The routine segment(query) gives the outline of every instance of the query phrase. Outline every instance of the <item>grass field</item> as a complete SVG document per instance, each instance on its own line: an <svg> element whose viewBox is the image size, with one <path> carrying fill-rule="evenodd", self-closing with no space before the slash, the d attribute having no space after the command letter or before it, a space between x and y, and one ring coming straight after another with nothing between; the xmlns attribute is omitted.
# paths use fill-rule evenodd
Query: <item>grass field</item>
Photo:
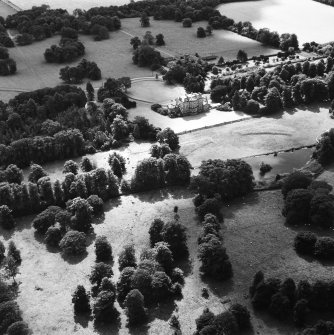
<svg viewBox="0 0 334 335"><path fill-rule="evenodd" d="M281 34L286 33L295 33L298 37L301 47L304 42L315 41L319 43L333 42L334 38L332 32L334 28L334 21L332 20L334 13L334 8L317 2L312 0L255 0L253 1L235 2L221 5L217 8L222 14L237 21L249 21L253 23L254 27L258 29L263 28L268 28L273 31L277 31ZM308 24L312 21L312 25Z"/></svg>
<svg viewBox="0 0 334 335"><path fill-rule="evenodd" d="M0 2L0 16L4 17L5 18L9 15L16 13L14 12L16 11L9 6L1 1Z"/></svg>
<svg viewBox="0 0 334 335"><path fill-rule="evenodd" d="M53 44L58 44L60 37L56 36L28 46L12 48L10 51L11 56L17 63L18 70L15 75L0 79L0 88L13 89L20 89L31 90L48 86L54 86L61 83L59 76L59 69L67 65L75 66L79 61L68 64L52 64L46 63L43 56L45 49L49 47ZM132 62L132 52L130 44L130 37L121 32L113 32L109 40L98 42L93 41L92 36L80 36L80 40L84 43L86 49L86 53L84 57L88 60L96 62L101 69L103 78L127 76L134 77L148 76L153 74L150 70L136 66ZM2 92L2 99L5 100L16 95L15 91L11 93ZM94 82L94 86L99 87L102 81Z"/></svg>
<svg viewBox="0 0 334 335"><path fill-rule="evenodd" d="M193 54L197 52L202 55L213 54L222 55L226 58L235 58L239 49L245 49L249 55L274 53L272 49L267 48L256 42L227 31L215 31L213 36L203 39L197 39L196 34L197 27L206 23L197 23L190 29L181 28L181 24L170 21L151 21L153 25L149 28L140 28L139 18L122 20L122 31L110 33L110 40L94 42L91 36L80 36L80 40L84 43L86 50L85 58L91 61L95 61L101 69L103 78L128 76L134 78L145 76L151 76L152 72L146 68L140 68L132 63L132 49L130 42L133 34L142 37L148 29L155 35L161 32L165 35L166 46L157 49L165 56L175 56L187 53ZM45 50L53 44L58 44L60 37L56 36L28 46L12 48L10 52L11 57L16 61L18 70L15 75L0 79L0 89L6 89L1 92L1 100L6 101L16 95L18 90L30 90L60 84L59 69L68 64L49 64L45 62L43 54ZM95 82L94 86L99 87L102 82ZM76 65L79 60L68 65Z"/></svg>
<svg viewBox="0 0 334 335"><path fill-rule="evenodd" d="M186 270L186 282L183 292L183 299L171 305L161 305L159 309L150 311L152 316L148 327L128 330L125 325L125 317L122 312L119 329L114 328L99 332L95 330L91 321L80 322L73 317L71 294L79 282L89 288L88 276L95 260L93 243L88 246L88 255L78 262L66 262L59 253L48 251L43 243L35 235L29 217L21 221L18 228L12 235L4 234L1 239L13 239L22 251L23 260L18 278L20 282L18 301L23 311L23 316L35 333L52 335L89 334L172 334L167 322L174 309L178 309L183 335L191 335L195 329L194 320L206 306L218 313L228 307L230 301L244 303L251 309L247 295L252 276L261 269L269 276L284 278L291 276L294 280L307 279L312 280L316 278L329 279L334 275L333 267L299 257L293 249L292 244L296 231L285 226L281 211L283 203L280 191L255 193L230 204L223 209L225 220L223 226L225 244L233 266L234 275L232 280L222 283L202 280L199 273L199 264L197 258L197 239L201 227L196 217L191 199L193 195L186 190L176 189L124 197L105 204L105 215L94 228L96 235L107 235L112 245L115 258L114 272L116 280L119 274L117 268L117 255L125 243L134 242L138 254L148 243L148 231L151 221L158 216L166 220L172 219L172 210L175 205L179 206L180 220L186 225L190 252L189 262L182 267ZM252 320L255 334L291 334L291 326L278 323L267 316L252 313ZM201 298L202 287L208 287L210 294L209 299Z"/></svg>
<svg viewBox="0 0 334 335"><path fill-rule="evenodd" d="M266 47L255 41L225 30L214 30L212 36L204 38L197 38L196 34L197 28L201 26L205 28L208 22L195 22L191 28L183 28L181 23L170 21L160 21L150 20L151 26L147 28L140 27L139 19L122 19L122 30L126 31L135 36L142 37L146 31L151 31L154 37L161 32L164 35L166 44L164 47L159 47L159 50L169 53L175 56L198 53L199 55L204 56L213 54L218 56L222 56L226 59L235 59L238 51L242 49L246 51L249 57L262 54L274 54L276 50Z"/></svg>

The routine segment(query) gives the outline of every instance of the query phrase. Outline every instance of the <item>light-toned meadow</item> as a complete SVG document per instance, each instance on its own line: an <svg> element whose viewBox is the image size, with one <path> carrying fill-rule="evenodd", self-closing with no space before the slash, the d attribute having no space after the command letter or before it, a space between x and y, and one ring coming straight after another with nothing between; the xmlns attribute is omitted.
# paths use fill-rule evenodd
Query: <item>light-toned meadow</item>
<svg viewBox="0 0 334 335"><path fill-rule="evenodd" d="M326 43L334 40L334 23L333 19L334 15L334 7L328 6L312 0L255 0L251 1L236 2L220 5L218 8L222 15L232 18L236 21L249 21L253 23L254 27L258 29L263 28L268 28L273 31L278 31L280 34L285 33L296 33L301 44L307 42L315 41L319 43Z"/></svg>

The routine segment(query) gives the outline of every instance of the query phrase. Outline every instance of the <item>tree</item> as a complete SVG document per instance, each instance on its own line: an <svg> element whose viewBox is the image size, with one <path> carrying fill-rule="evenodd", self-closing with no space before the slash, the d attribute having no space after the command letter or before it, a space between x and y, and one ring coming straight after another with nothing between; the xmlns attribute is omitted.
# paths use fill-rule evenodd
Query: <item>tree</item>
<svg viewBox="0 0 334 335"><path fill-rule="evenodd" d="M145 12L143 12L140 18L141 27L149 27L150 25L150 20L148 16Z"/></svg>
<svg viewBox="0 0 334 335"><path fill-rule="evenodd" d="M247 308L241 304L235 303L234 305L233 303L229 309L229 311L232 313L236 320L238 325L239 329L242 330L250 328L251 324L250 319L250 314Z"/></svg>
<svg viewBox="0 0 334 335"><path fill-rule="evenodd" d="M87 157L83 157L81 162L80 165L81 168L83 172L89 172L93 170L94 168L94 166L91 160Z"/></svg>
<svg viewBox="0 0 334 335"><path fill-rule="evenodd" d="M118 300L122 303L131 289L132 285L132 278L135 272L135 268L127 267L129 268L124 268L120 275L117 285Z"/></svg>
<svg viewBox="0 0 334 335"><path fill-rule="evenodd" d="M229 279L232 275L232 266L227 255L226 250L223 246L221 241L216 236L212 235L208 235L207 240L200 244L198 253L198 257L202 263L200 269L202 273L213 278L223 280Z"/></svg>
<svg viewBox="0 0 334 335"><path fill-rule="evenodd" d="M96 263L92 269L91 274L89 279L92 284L96 284L99 286L101 283L103 278L110 278L113 274L112 268L111 265L100 262L101 263Z"/></svg>
<svg viewBox="0 0 334 335"><path fill-rule="evenodd" d="M4 335L9 326L13 324L18 321L22 321L21 313L18 305L16 301L13 300L7 301L0 303L0 333Z"/></svg>
<svg viewBox="0 0 334 335"><path fill-rule="evenodd" d="M16 284L15 278L18 273L18 265L19 265L17 261L11 256L7 256L5 264L5 272L7 277L12 278L14 283Z"/></svg>
<svg viewBox="0 0 334 335"><path fill-rule="evenodd" d="M182 24L184 28L190 28L192 25L192 20L189 18L185 18L184 20L183 18Z"/></svg>
<svg viewBox="0 0 334 335"><path fill-rule="evenodd" d="M146 310L144 306L144 298L140 291L136 289L130 291L127 295L125 299L124 304L126 308L126 313L128 317L128 323L131 325L135 325L139 324L144 323L146 322L147 318Z"/></svg>
<svg viewBox="0 0 334 335"><path fill-rule="evenodd" d="M85 253L86 251L86 236L84 233L77 231L72 230L67 232L60 242L59 245L63 253L70 256L73 255L80 255Z"/></svg>
<svg viewBox="0 0 334 335"><path fill-rule="evenodd" d="M317 241L317 237L314 233L310 232L299 232L296 236L294 240L294 247L297 253L304 254L313 255L314 253L314 248Z"/></svg>
<svg viewBox="0 0 334 335"><path fill-rule="evenodd" d="M281 294L283 293L278 292L272 296L271 301L269 308L270 313L278 318L282 319L286 318L289 312L290 303L288 298L284 295Z"/></svg>
<svg viewBox="0 0 334 335"><path fill-rule="evenodd" d="M203 27L198 27L197 32L197 37L200 38L204 38L206 37L206 33Z"/></svg>
<svg viewBox="0 0 334 335"><path fill-rule="evenodd" d="M98 236L96 239L95 244L95 248L96 260L99 262L108 261L112 261L113 258L112 253L112 248L109 242L108 241L106 236Z"/></svg>
<svg viewBox="0 0 334 335"><path fill-rule="evenodd" d="M154 220L151 225L149 231L150 239L150 243L151 247L155 247L153 246L158 242L163 241L162 232L163 229L165 224L164 223L161 219L154 219Z"/></svg>
<svg viewBox="0 0 334 335"><path fill-rule="evenodd" d="M68 211L72 214L71 223L72 228L79 231L84 232L88 232L92 227L91 223L92 221L93 208L92 208L87 200L79 197L77 197L67 202L66 206Z"/></svg>
<svg viewBox="0 0 334 335"><path fill-rule="evenodd" d="M89 82L88 81L86 85L87 99L89 101L94 101L95 93L94 87L92 85L90 81Z"/></svg>
<svg viewBox="0 0 334 335"><path fill-rule="evenodd" d="M157 46L161 46L165 45L164 36L164 35L160 33L161 34L157 34L156 37L156 44Z"/></svg>
<svg viewBox="0 0 334 335"><path fill-rule="evenodd" d="M58 227L52 226L50 227L49 227L45 235L45 239L44 240L47 245L55 247L58 247L60 242L62 238L62 233L60 228Z"/></svg>
<svg viewBox="0 0 334 335"><path fill-rule="evenodd" d="M245 195L252 191L254 186L254 178L251 166L243 160L228 160L224 161L217 159L219 160L211 160L203 161L200 167L199 174L192 179L190 187L200 194L208 197L212 197L216 194L218 194L224 199L231 199Z"/></svg>
<svg viewBox="0 0 334 335"><path fill-rule="evenodd" d="M22 321L16 321L8 327L6 335L31 335L32 333L32 332L29 328L28 324L26 322Z"/></svg>
<svg viewBox="0 0 334 335"><path fill-rule="evenodd" d="M37 181L41 178L48 176L47 172L39 165L37 164L32 164L30 167L30 172L28 176L28 180L33 183L37 183Z"/></svg>
<svg viewBox="0 0 334 335"><path fill-rule="evenodd" d="M151 284L152 290L152 294L154 298L155 301L162 301L171 296L172 290L172 285L170 277L164 272L162 271L156 271L152 276L152 280Z"/></svg>
<svg viewBox="0 0 334 335"><path fill-rule="evenodd" d="M14 183L21 184L21 183L23 179L23 175L22 170L17 167L16 165L12 164L11 164L6 168L5 172L6 174L6 178L9 183Z"/></svg>
<svg viewBox="0 0 334 335"><path fill-rule="evenodd" d="M12 241L10 241L8 245L7 257L12 257L16 264L20 265L22 261L21 256L20 250L18 250L14 242Z"/></svg>
<svg viewBox="0 0 334 335"><path fill-rule="evenodd" d="M332 195L324 194L316 194L312 199L310 205L310 211L311 223L316 226L319 226L323 228L331 228L334 223L334 198Z"/></svg>
<svg viewBox="0 0 334 335"><path fill-rule="evenodd" d="M116 152L113 152L113 154L109 155L108 159L108 163L112 170L115 176L119 177L117 178L122 178L123 174L127 173L126 172L126 163L125 158Z"/></svg>
<svg viewBox="0 0 334 335"><path fill-rule="evenodd" d="M282 187L282 193L284 197L285 198L291 190L296 189L305 189L311 184L312 180L311 176L309 176L309 175L299 171L296 171L292 173L284 180Z"/></svg>
<svg viewBox="0 0 334 335"><path fill-rule="evenodd" d="M84 313L90 313L91 310L90 305L90 298L89 293L87 293L83 285L78 285L72 296L72 302L74 305L74 312L79 314Z"/></svg>
<svg viewBox="0 0 334 335"><path fill-rule="evenodd" d="M309 312L308 303L308 301L304 299L300 299L302 300L298 300L294 307L293 316L294 322L296 325L296 326L300 327L304 326L306 321L307 321L307 316Z"/></svg>
<svg viewBox="0 0 334 335"><path fill-rule="evenodd" d="M171 221L173 222L167 222L164 226L161 233L164 242L168 243L169 247L173 254L174 259L181 258L188 254L188 252L186 230L185 226L180 223L181 222L177 222Z"/></svg>
<svg viewBox="0 0 334 335"><path fill-rule="evenodd" d="M171 150L175 150L179 148L179 140L178 136L173 130L169 128L165 128L165 129L157 133L157 140L162 144L168 144L171 149Z"/></svg>
<svg viewBox="0 0 334 335"><path fill-rule="evenodd" d="M64 165L63 173L73 173L75 175L77 174L79 169L79 165L75 162L73 160L69 160L65 162Z"/></svg>
<svg viewBox="0 0 334 335"><path fill-rule="evenodd" d="M270 89L265 99L265 103L267 110L268 114L273 114L279 112L282 108L282 102L280 94L277 88L275 87L274 87Z"/></svg>
<svg viewBox="0 0 334 335"><path fill-rule="evenodd" d="M15 220L12 214L12 210L6 205L2 205L1 207L0 205L0 226L4 229L9 230L14 228L16 224L15 221Z"/></svg>
<svg viewBox="0 0 334 335"><path fill-rule="evenodd" d="M99 215L97 214L103 213L104 205L103 200L99 197L96 195L90 195L87 199L87 201L92 208L93 210L93 214L95 215Z"/></svg>
<svg viewBox="0 0 334 335"><path fill-rule="evenodd" d="M156 254L155 258L158 263L162 266L166 273L170 273L174 266L174 260L173 255L169 247L168 243L164 242L157 242L154 247L155 253Z"/></svg>
<svg viewBox="0 0 334 335"><path fill-rule="evenodd" d="M5 247L2 241L0 241L0 267L2 262L5 258ZM1 287L0 288L0 295L1 293ZM1 281L0 284L1 285Z"/></svg>
<svg viewBox="0 0 334 335"><path fill-rule="evenodd" d="M283 215L286 216L286 223L291 224L298 225L308 223L310 219L309 217L310 213L310 205L313 195L310 190L300 189L292 189L287 195L285 201L285 205L282 212Z"/></svg>
<svg viewBox="0 0 334 335"><path fill-rule="evenodd" d="M237 59L238 61L243 63L247 61L248 60L248 56L246 52L243 50L239 50L237 55Z"/></svg>
<svg viewBox="0 0 334 335"><path fill-rule="evenodd" d="M141 39L140 41L139 37L135 36L137 37L133 37L130 41L130 45L131 44L134 50L136 50L141 44Z"/></svg>
<svg viewBox="0 0 334 335"><path fill-rule="evenodd" d="M221 217L221 213L220 212L221 208L221 204L219 200L215 198L208 198L201 204L196 208L196 211L199 217L203 220L205 216L206 215L210 213L219 217Z"/></svg>
<svg viewBox="0 0 334 335"><path fill-rule="evenodd" d="M117 311L114 306L115 299L115 295L113 292L109 291L101 291L98 295L94 304L93 309L93 313L95 321L96 322L110 322L114 320L117 316L118 315Z"/></svg>
<svg viewBox="0 0 334 335"><path fill-rule="evenodd" d="M123 249L119 255L119 260L118 258L119 266L119 270L121 271L126 268L129 267L133 267L134 269L137 265L137 261L136 259L134 245L132 244L127 244L129 245L125 245Z"/></svg>
<svg viewBox="0 0 334 335"><path fill-rule="evenodd" d="M316 242L314 246L314 254L317 258L322 259L333 259L334 255L334 239L329 237L319 237Z"/></svg>
<svg viewBox="0 0 334 335"><path fill-rule="evenodd" d="M142 191L149 190L160 187L165 185L165 177L163 167L163 161L158 159L152 158L145 159L137 164L134 175L131 181L131 189L134 191Z"/></svg>

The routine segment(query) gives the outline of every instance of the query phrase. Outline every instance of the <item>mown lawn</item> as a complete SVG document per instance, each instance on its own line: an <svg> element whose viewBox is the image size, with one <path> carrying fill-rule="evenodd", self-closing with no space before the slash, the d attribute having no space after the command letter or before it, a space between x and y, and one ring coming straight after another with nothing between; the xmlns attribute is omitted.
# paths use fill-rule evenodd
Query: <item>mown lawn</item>
<svg viewBox="0 0 334 335"><path fill-rule="evenodd" d="M150 19L151 26L146 28L142 28L138 18L133 19L122 19L122 29L127 32L135 36L142 37L146 31L150 31L155 36L160 33L164 34L166 45L157 49L175 56L187 54L193 54L197 53L202 56L213 55L222 56L227 59L235 59L238 52L241 49L245 50L250 57L255 55L266 54L271 54L278 51L267 47L255 41L225 30L213 30L213 35L205 38L197 38L196 34L198 26L206 28L208 22L195 22L191 28L183 28L181 22L167 21L158 21Z"/></svg>

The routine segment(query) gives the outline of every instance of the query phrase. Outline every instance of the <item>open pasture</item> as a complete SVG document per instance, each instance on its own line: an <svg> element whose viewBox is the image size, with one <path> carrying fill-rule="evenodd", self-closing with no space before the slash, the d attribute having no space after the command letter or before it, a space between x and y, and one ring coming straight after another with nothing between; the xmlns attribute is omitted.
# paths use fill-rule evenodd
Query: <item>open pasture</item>
<svg viewBox="0 0 334 335"><path fill-rule="evenodd" d="M328 6L312 0L257 0L253 1L236 2L220 5L218 8L222 15L225 15L237 21L250 21L256 29L264 28L268 28L281 34L286 33L295 33L298 37L301 47L304 42L315 41L319 43L323 43L330 42L334 40L333 32L334 28L334 23L333 19L334 13L334 7Z"/></svg>
<svg viewBox="0 0 334 335"><path fill-rule="evenodd" d="M247 38L226 30L214 30L212 35L205 38L197 38L196 34L198 26L206 28L208 22L194 22L191 28L183 28L182 23L171 21L150 20L151 26L146 28L140 27L140 23L138 18L132 19L122 19L122 30L140 38L144 35L146 31L150 31L154 37L161 32L165 38L166 45L158 48L159 51L176 56L187 54L193 54L197 53L201 56L215 55L222 56L226 59L235 59L239 50L242 49L246 51L249 57L262 54L266 55L275 53L277 50L266 47L256 41Z"/></svg>
<svg viewBox="0 0 334 335"><path fill-rule="evenodd" d="M334 268L330 265L325 266L315 260L311 262L298 256L293 249L292 244L296 231L284 225L284 219L281 214L283 200L280 191L255 193L232 203L223 208L225 220L222 225L225 244L233 266L234 274L232 280L222 283L204 280L200 276L197 255L197 238L200 232L201 226L197 219L192 201L193 194L183 189L170 189L123 197L105 204L105 214L94 227L96 236L106 235L112 244L115 263L113 267L115 281L118 277L117 256L124 244L131 242L135 244L137 255L149 244L148 228L153 219L159 217L165 220L171 220L173 216L172 209L176 204L179 208L180 220L187 226L188 244L190 253L188 262L182 265L186 275L186 282L183 291L183 299L174 304L162 304L159 309L151 311L151 319L147 327L129 330L126 326L126 318L121 308L116 305L121 314L120 323L112 326L107 330L95 329L92 320L79 320L74 317L70 296L78 283L90 287L88 277L95 260L93 240L95 236L91 236L91 243L88 248L88 254L82 259L71 262L64 260L58 252L48 250L43 242L37 238L31 225L31 216L20 221L18 229L11 235L5 234L0 238L6 240L12 238L22 251L23 260L18 278L20 282L18 301L23 311L23 316L36 334L62 335L79 334L174 334L168 325L168 319L177 308L183 334L190 335L195 331L195 319L206 306L217 313L228 307L230 302L239 302L247 305L252 310L247 296L252 277L259 269L263 270L267 276L275 276L283 279L289 276L296 280L317 278L330 280L334 273ZM283 325L266 315L252 314L254 333L263 335L272 334L291 334L291 325ZM209 291L209 299L204 299L201 295L202 287L207 287Z"/></svg>

